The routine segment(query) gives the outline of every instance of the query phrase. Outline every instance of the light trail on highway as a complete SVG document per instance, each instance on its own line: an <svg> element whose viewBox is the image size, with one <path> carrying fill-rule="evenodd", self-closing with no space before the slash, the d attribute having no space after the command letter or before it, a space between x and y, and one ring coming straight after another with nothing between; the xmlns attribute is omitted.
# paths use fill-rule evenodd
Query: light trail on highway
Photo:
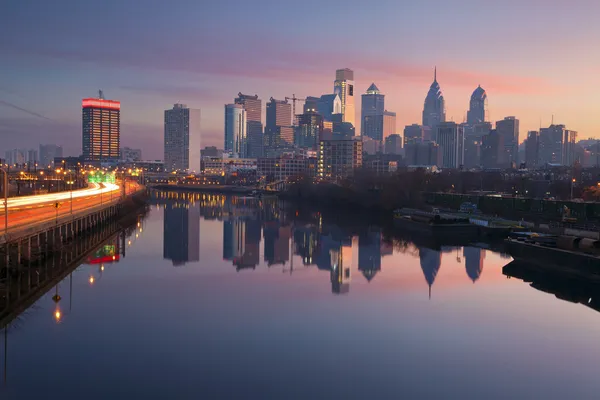
<svg viewBox="0 0 600 400"><path fill-rule="evenodd" d="M111 183L104 183L102 188L101 184L93 183L91 188L70 191L48 194L29 196L17 197L8 199L8 209L35 205L53 202L58 202L85 197L111 193L120 189L118 185ZM4 212L0 209L0 213Z"/></svg>

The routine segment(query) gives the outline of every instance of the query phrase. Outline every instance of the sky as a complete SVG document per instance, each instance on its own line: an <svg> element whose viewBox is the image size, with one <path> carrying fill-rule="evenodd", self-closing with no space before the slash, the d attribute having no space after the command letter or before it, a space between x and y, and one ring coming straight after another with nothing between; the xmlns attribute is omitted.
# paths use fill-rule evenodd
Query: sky
<svg viewBox="0 0 600 400"><path fill-rule="evenodd" d="M121 100L122 145L143 149L144 159L161 159L163 154L163 112L177 102L202 110L202 145L223 146L224 104L233 102L238 92L260 95L264 104L271 98L316 96L332 92L336 68L352 68L355 72L355 94L362 94L373 81L385 95L386 109L397 113L397 130L400 134L406 124L420 123L424 100L437 65L437 77L446 100L447 120L464 121L471 92L480 84L487 92L491 122L513 115L521 120L520 139L528 132L555 121L579 132L579 138L600 137L600 117L597 90L600 80L599 24L600 2L593 0L479 0L359 1L305 0L301 2L262 0L255 1L159 0L104 0L98 3L87 0L5 0L0 15L0 151L12 148L36 148L41 143L63 144L67 155L81 154L81 98L96 96L100 88L108 99ZM360 115L360 97L356 97L358 122Z"/></svg>

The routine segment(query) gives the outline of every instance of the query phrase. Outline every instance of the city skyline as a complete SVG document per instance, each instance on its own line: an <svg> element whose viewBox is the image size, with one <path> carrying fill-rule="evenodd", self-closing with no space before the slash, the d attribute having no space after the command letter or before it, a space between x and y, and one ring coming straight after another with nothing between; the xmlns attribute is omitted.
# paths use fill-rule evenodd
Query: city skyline
<svg viewBox="0 0 600 400"><path fill-rule="evenodd" d="M191 10L167 8L158 3L141 14L131 26L125 17L135 11L131 3L118 3L122 17L114 18L117 3L109 1L105 10L89 18L83 18L89 11L87 6L71 7L68 2L50 7L46 5L27 9L21 4L10 4L7 15L15 15L0 30L12 40L0 44L0 50L6 55L2 69L7 78L0 89L0 117L3 121L0 134L9 136L8 148L26 147L27 143L45 143L44 136L53 137L55 143L64 145L66 154L77 155L80 126L76 104L100 88L123 104L122 145L136 147L142 142L148 159L160 159L162 152L162 110L179 101L203 110L203 144L218 146L222 139L222 107L238 92L257 94L263 99L285 97L295 93L300 97L331 92L332 71L346 67L354 70L356 92L363 93L373 81L386 95L387 109L397 112L398 128L418 122L433 67L437 65L438 77L446 101L447 119L462 122L468 108L469 97L478 84L485 88L489 96L490 121L496 121L513 114L520 119L522 133L549 125L553 114L555 121L579 132L579 138L596 137L600 121L594 110L594 63L573 63L568 60L589 57L581 47L568 44L593 38L599 29L591 24L600 6L592 2L584 2L575 10L566 3L553 4L551 11L537 0L522 6L513 14L506 5L469 6L469 2L416 4L405 10L405 5L386 3L386 13L377 13L383 30L380 40L365 46L367 28L358 23L345 40L336 40L346 34L341 21L333 23L329 42L339 43L333 48L321 41L310 40L315 34L301 30L303 16L293 16L301 21L292 27L283 18L276 22L271 16L289 14L285 5L272 8L260 5L251 11L258 21L273 20L274 26L252 33L250 43L238 44L229 41L238 31L209 21L205 24L189 24L194 11L209 11L217 17L226 14L228 8L217 3L206 7L190 4ZM426 21L431 10L452 16L459 28L446 38L439 27L421 37L411 35L419 21ZM119 40L108 49L98 46L106 36L101 28L110 17ZM575 27L559 37L543 28L559 16ZM181 31L148 40L148 32L161 30L167 21L181 20ZM510 17L516 29L509 31L488 25L485 16ZM351 21L374 14L376 9L352 2L349 12ZM320 15L312 23L325 22L335 11L333 6L319 3ZM10 35L26 21L35 28L19 35ZM281 25L286 28L276 37L268 33ZM234 60L240 52L247 55L241 64ZM487 40L472 34L473 29L482 31ZM481 50L493 56L481 62ZM424 53L421 49L434 45L437 50ZM357 103L354 118L359 121L360 107ZM399 16L403 24L387 24ZM307 61L308 51L317 56ZM179 37L175 46L172 35Z"/></svg>

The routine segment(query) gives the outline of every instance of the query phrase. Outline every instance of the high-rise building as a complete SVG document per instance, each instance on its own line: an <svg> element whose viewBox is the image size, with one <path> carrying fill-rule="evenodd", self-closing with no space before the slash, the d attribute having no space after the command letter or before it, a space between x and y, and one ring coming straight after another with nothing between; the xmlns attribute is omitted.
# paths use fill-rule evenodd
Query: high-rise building
<svg viewBox="0 0 600 400"><path fill-rule="evenodd" d="M225 107L225 124L224 151L233 153L235 155L241 158L247 158L247 136L246 111L242 105L238 104L227 104Z"/></svg>
<svg viewBox="0 0 600 400"><path fill-rule="evenodd" d="M318 158L317 175L322 178L329 178L336 179L353 175L355 169L361 167L363 154L362 141L360 137L355 137L350 139L343 139L321 140L318 152Z"/></svg>
<svg viewBox="0 0 600 400"><path fill-rule="evenodd" d="M481 165L481 149L483 137L492 130L491 123L487 122L483 122L481 123L476 123L472 125L467 124L463 124L465 139L464 164L465 168L474 168Z"/></svg>
<svg viewBox="0 0 600 400"><path fill-rule="evenodd" d="M55 157L63 157L63 151L62 147L52 144L48 144L46 145L39 145L39 157L40 159L39 164L44 167L51 166L53 162Z"/></svg>
<svg viewBox="0 0 600 400"><path fill-rule="evenodd" d="M518 167L519 163L518 151L519 137L519 120L512 116L510 117L506 117L502 120L496 122L496 129L498 134L502 136L505 149L504 162L511 166L514 162Z"/></svg>
<svg viewBox="0 0 600 400"><path fill-rule="evenodd" d="M120 139L120 102L118 101L104 99L101 90L98 98L87 98L82 100L82 152L84 161L90 162L119 161Z"/></svg>
<svg viewBox="0 0 600 400"><path fill-rule="evenodd" d="M198 204L185 205L174 202L168 202L164 209L164 228L163 251L163 258L171 260L174 266L181 266L189 262L199 261L200 231L200 208Z"/></svg>
<svg viewBox="0 0 600 400"><path fill-rule="evenodd" d="M311 96L307 96L303 107L303 113L312 112L317 112L318 114L318 104L320 100L320 97Z"/></svg>
<svg viewBox="0 0 600 400"><path fill-rule="evenodd" d="M361 114L361 135L364 137L368 137L377 141L382 141L384 137L383 131L385 104L385 97L379 90L373 82L366 92L366 93L362 95Z"/></svg>
<svg viewBox="0 0 600 400"><path fill-rule="evenodd" d="M486 135L482 137L481 156L480 164L483 168L490 169L505 168L509 166L506 160L506 155L504 140L504 136L499 133L497 129L493 129Z"/></svg>
<svg viewBox="0 0 600 400"><path fill-rule="evenodd" d="M200 156L201 147L200 142L200 110L188 108L185 104L174 104L172 109L164 111L164 158L166 171L193 171L200 172L201 169Z"/></svg>
<svg viewBox="0 0 600 400"><path fill-rule="evenodd" d="M323 116L326 121L332 121L332 115L342 114L342 105L341 100L339 95L334 93L335 94L330 94L322 95L317 102L317 112Z"/></svg>
<svg viewBox="0 0 600 400"><path fill-rule="evenodd" d="M538 167L539 161L539 131L529 131L527 135L527 139L525 141L525 162L528 169L534 169Z"/></svg>
<svg viewBox="0 0 600 400"><path fill-rule="evenodd" d="M473 125L485 122L487 121L487 95L485 90L479 85L472 94L470 101L470 105L469 109L467 113L467 124L472 126Z"/></svg>
<svg viewBox="0 0 600 400"><path fill-rule="evenodd" d="M401 135L397 134L393 134L385 137L385 145L384 150L385 154L398 155L402 153L402 145L403 140Z"/></svg>
<svg viewBox="0 0 600 400"><path fill-rule="evenodd" d="M464 130L462 126L458 125L454 122L443 122L437 125L436 134L436 141L440 148L442 153L441 160L441 166L444 168L460 168L464 163Z"/></svg>
<svg viewBox="0 0 600 400"><path fill-rule="evenodd" d="M435 68L434 73L434 80L430 87L424 103L424 108L422 118L422 126L428 127L432 130L435 130L436 126L441 123L446 121L445 106L445 102L439 85L437 81L437 71Z"/></svg>
<svg viewBox="0 0 600 400"><path fill-rule="evenodd" d="M424 140L424 130L422 125L415 124L405 126L404 131L404 144L415 143L422 143Z"/></svg>
<svg viewBox="0 0 600 400"><path fill-rule="evenodd" d="M397 133L396 132L396 113L391 111L384 110L383 115L383 139L387 138L389 135Z"/></svg>
<svg viewBox="0 0 600 400"><path fill-rule="evenodd" d="M308 148L316 150L320 139L323 128L323 117L319 114L313 111L308 111L303 114L298 115L298 125L295 129L295 137L294 142L296 146L303 148Z"/></svg>
<svg viewBox="0 0 600 400"><path fill-rule="evenodd" d="M350 123L354 126L356 126L355 121L355 112L354 89L354 72L347 68L343 69L336 70L336 79L334 82L334 93L340 97L341 103L342 122L346 122Z"/></svg>
<svg viewBox="0 0 600 400"><path fill-rule="evenodd" d="M39 163L38 151L33 149L29 149L31 150L28 150L27 162L32 166Z"/></svg>
<svg viewBox="0 0 600 400"><path fill-rule="evenodd" d="M265 146L264 155L268 157L276 156L286 149L293 147L294 141L294 128L291 126L292 122L292 105L286 100L277 100L271 97L266 109Z"/></svg>
<svg viewBox="0 0 600 400"><path fill-rule="evenodd" d="M246 112L246 126L247 144L248 148L246 156L255 158L262 156L264 143L262 119L262 100L258 98L258 95L251 96L243 94L240 92L233 102L243 106Z"/></svg>
<svg viewBox="0 0 600 400"><path fill-rule="evenodd" d="M422 142L424 143L413 142L405 145L405 156L406 164L410 166L437 166L441 165L441 158L442 154L437 143L433 142Z"/></svg>
<svg viewBox="0 0 600 400"><path fill-rule="evenodd" d="M547 128L541 128L539 135L539 156L540 164L544 164L548 163L557 164L568 166L572 165L575 159L575 143L577 135L576 131L566 129L565 125L556 125L552 124Z"/></svg>

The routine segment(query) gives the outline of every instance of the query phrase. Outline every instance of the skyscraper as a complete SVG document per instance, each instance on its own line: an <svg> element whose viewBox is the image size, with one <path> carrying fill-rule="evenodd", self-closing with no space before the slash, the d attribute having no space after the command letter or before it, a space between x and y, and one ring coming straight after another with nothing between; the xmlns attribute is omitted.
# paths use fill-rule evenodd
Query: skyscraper
<svg viewBox="0 0 600 400"><path fill-rule="evenodd" d="M519 162L518 152L519 136L519 120L512 116L508 117L505 117L504 120L496 122L496 129L503 139L505 150L504 162L506 162L510 167L513 162L518 166Z"/></svg>
<svg viewBox="0 0 600 400"><path fill-rule="evenodd" d="M496 129L492 129L488 134L483 136L482 141L480 165L484 168L493 169L500 168L504 168L508 166L504 142L504 136L500 135Z"/></svg>
<svg viewBox="0 0 600 400"><path fill-rule="evenodd" d="M340 97L341 103L342 122L346 122L350 123L354 126L356 126L355 121L355 112L354 89L354 72L347 68L343 69L336 70L336 79L334 82L334 93Z"/></svg>
<svg viewBox="0 0 600 400"><path fill-rule="evenodd" d="M532 169L537 168L539 161L539 131L529 131L525 143L525 161L527 168Z"/></svg>
<svg viewBox="0 0 600 400"><path fill-rule="evenodd" d="M492 128L490 122L483 122L481 123L476 123L472 125L466 124L464 126L465 143L464 160L464 166L467 168L473 168L481 165L481 149L483 138L486 135L490 132Z"/></svg>
<svg viewBox="0 0 600 400"><path fill-rule="evenodd" d="M386 137L385 140L384 150L385 154L389 154L396 155L401 154L402 150L402 139L401 135L397 134L393 134Z"/></svg>
<svg viewBox="0 0 600 400"><path fill-rule="evenodd" d="M424 103L424 108L422 118L422 125L431 129L434 130L439 123L446 121L445 108L445 102L439 85L437 81L437 71L435 68L434 73L434 80L430 87Z"/></svg>
<svg viewBox="0 0 600 400"><path fill-rule="evenodd" d="M575 142L578 132L566 129L565 125L556 125L552 124L547 128L541 128L539 136L539 159L541 164L551 163L571 166L575 158Z"/></svg>
<svg viewBox="0 0 600 400"><path fill-rule="evenodd" d="M247 155L247 123L246 111L242 105L238 104L227 104L225 107L225 124L224 147L224 151L231 152L241 158L245 158Z"/></svg>
<svg viewBox="0 0 600 400"><path fill-rule="evenodd" d="M172 109L164 111L164 158L166 171L200 171L200 153L201 149L200 140L200 110L191 109L183 104L174 104Z"/></svg>
<svg viewBox="0 0 600 400"><path fill-rule="evenodd" d="M422 143L424 140L424 130L422 125L415 124L405 126L404 131L404 144L415 143Z"/></svg>
<svg viewBox="0 0 600 400"><path fill-rule="evenodd" d="M269 103L267 103L266 112L265 143L266 141L265 152L265 156L276 156L284 149L293 146L294 140L294 129L291 125L292 121L292 105L286 100L277 100L271 97Z"/></svg>
<svg viewBox="0 0 600 400"><path fill-rule="evenodd" d="M361 114L361 135L379 141L383 141L383 115L385 108L385 97L373 82L366 92L366 93L362 95Z"/></svg>
<svg viewBox="0 0 600 400"><path fill-rule="evenodd" d="M342 110L341 100L339 95L335 94L330 94L322 95L317 102L317 112L323 116L326 121L332 121L332 116L337 114L341 114Z"/></svg>
<svg viewBox="0 0 600 400"><path fill-rule="evenodd" d="M258 95L251 96L243 94L240 91L237 98L235 98L234 103L242 105L246 111L246 128L248 151L248 157L262 157L264 144L262 118L262 100L258 98Z"/></svg>
<svg viewBox="0 0 600 400"><path fill-rule="evenodd" d="M319 114L313 111L308 111L303 114L298 115L298 125L295 129L295 137L294 141L297 146L303 148L308 148L316 150L320 139L323 128L323 117Z"/></svg>
<svg viewBox="0 0 600 400"><path fill-rule="evenodd" d="M104 99L102 91L99 91L99 98L87 98L82 100L82 152L84 160L90 162L115 161L119 161L120 137L120 102L118 101Z"/></svg>
<svg viewBox="0 0 600 400"><path fill-rule="evenodd" d="M467 124L472 125L470 126L480 123L486 122L487 118L487 95L485 90L479 85L472 94L470 101L470 106L467 115Z"/></svg>
<svg viewBox="0 0 600 400"><path fill-rule="evenodd" d="M464 162L464 130L462 126L458 125L454 122L443 122L437 125L436 136L436 141L442 152L442 159L441 163L443 168L458 168L462 166Z"/></svg>
<svg viewBox="0 0 600 400"><path fill-rule="evenodd" d="M396 133L396 113L391 111L384 110L383 115L383 139L387 138L388 136Z"/></svg>

